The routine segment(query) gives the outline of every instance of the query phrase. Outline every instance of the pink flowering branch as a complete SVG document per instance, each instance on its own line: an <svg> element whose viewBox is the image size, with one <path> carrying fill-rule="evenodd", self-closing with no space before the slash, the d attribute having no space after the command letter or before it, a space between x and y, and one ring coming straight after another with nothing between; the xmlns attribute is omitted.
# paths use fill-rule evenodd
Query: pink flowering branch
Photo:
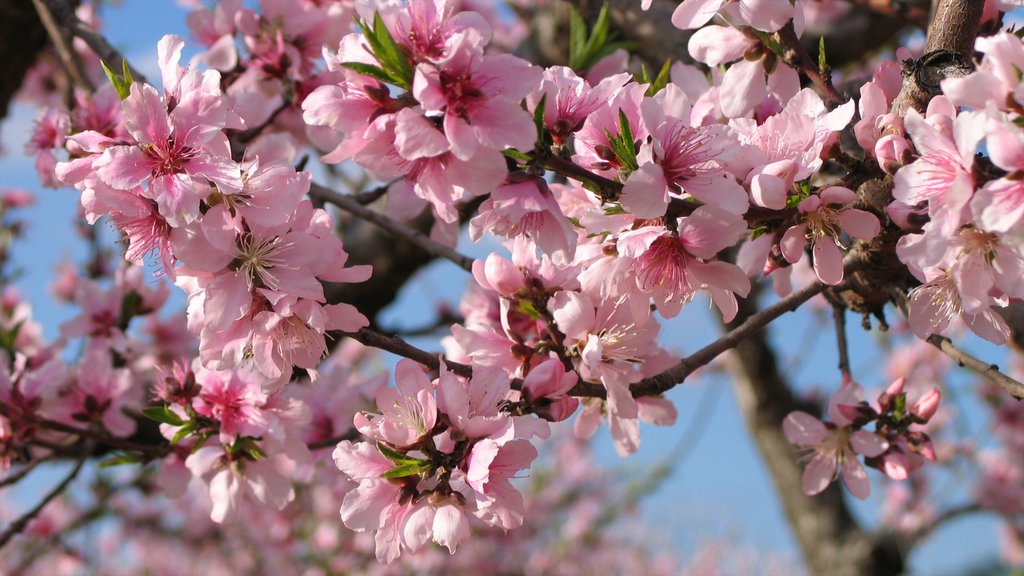
<svg viewBox="0 0 1024 576"><path fill-rule="evenodd" d="M445 245L432 240L428 236L365 206L356 198L336 192L316 183L312 183L310 189L310 196L315 199L332 204L353 215L374 224L395 236L416 244L431 255L449 260L466 271L471 271L474 260Z"/></svg>
<svg viewBox="0 0 1024 576"><path fill-rule="evenodd" d="M720 338L687 357L671 368L655 376L642 380L631 388L634 397L662 394L683 381L696 370L708 364L724 352L736 347L741 341L764 327L785 313L793 311L828 287L817 281L792 293L775 303L752 315ZM859 269L863 264L859 256L848 256L845 270L847 275ZM570 394L577 395L575 388ZM837 289L842 290L841 284Z"/></svg>
<svg viewBox="0 0 1024 576"><path fill-rule="evenodd" d="M0 535L0 550L4 547L13 537L23 531L31 521L39 515L46 506L66 490L79 474L85 462L92 453L93 447L92 442L87 442L86 447L81 454L69 474L56 486L34 507L26 512L11 523Z"/></svg>

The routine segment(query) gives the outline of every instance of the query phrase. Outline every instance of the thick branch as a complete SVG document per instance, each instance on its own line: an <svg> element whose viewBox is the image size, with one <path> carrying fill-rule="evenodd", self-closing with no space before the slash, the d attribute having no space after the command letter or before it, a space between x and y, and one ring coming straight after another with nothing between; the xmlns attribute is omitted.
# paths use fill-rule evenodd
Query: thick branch
<svg viewBox="0 0 1024 576"><path fill-rule="evenodd" d="M925 48L926 55L937 51L947 51L969 60L979 28L984 2L980 0L940 0L929 28ZM934 94L930 88L920 84L920 74L906 74L901 91L893 103L893 111L901 116L911 107L920 112L924 112L930 99ZM942 70L936 70L934 74L943 74Z"/></svg>

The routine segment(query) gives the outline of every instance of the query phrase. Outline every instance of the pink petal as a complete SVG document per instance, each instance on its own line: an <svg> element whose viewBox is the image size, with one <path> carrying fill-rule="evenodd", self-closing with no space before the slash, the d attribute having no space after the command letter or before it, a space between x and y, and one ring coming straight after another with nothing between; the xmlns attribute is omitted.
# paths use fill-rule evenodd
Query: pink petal
<svg viewBox="0 0 1024 576"><path fill-rule="evenodd" d="M850 493L857 498L862 500L867 498L870 492L870 482L864 468L858 459L852 455L848 455L843 459L842 466L842 475L843 481Z"/></svg>
<svg viewBox="0 0 1024 576"><path fill-rule="evenodd" d="M857 209L847 209L839 212L839 220L841 228L847 233L854 237L867 240L875 237L880 231L880 224L877 217L872 213Z"/></svg>
<svg viewBox="0 0 1024 576"><path fill-rule="evenodd" d="M730 67L725 73L719 93L722 112L727 118L737 118L747 116L767 95L767 87L764 69L761 61L752 61L744 60Z"/></svg>
<svg viewBox="0 0 1024 576"><path fill-rule="evenodd" d="M814 258L814 269L820 281L824 284L833 286L839 284L842 280L844 275L842 255L837 245L830 238L820 238L814 244L812 251Z"/></svg>
<svg viewBox="0 0 1024 576"><path fill-rule="evenodd" d="M807 495L815 495L825 490L834 478L836 471L836 464L834 459L831 455L821 454L815 454L809 462L802 476L802 490Z"/></svg>
<svg viewBox="0 0 1024 576"><path fill-rule="evenodd" d="M789 442L803 446L812 446L820 444L829 437L829 432L821 420L807 413L800 411L790 412L783 422L783 432Z"/></svg>
<svg viewBox="0 0 1024 576"><path fill-rule="evenodd" d="M878 456L885 452L888 448L889 444L885 439L878 435L864 430L857 430L850 437L851 445L857 453L870 457Z"/></svg>

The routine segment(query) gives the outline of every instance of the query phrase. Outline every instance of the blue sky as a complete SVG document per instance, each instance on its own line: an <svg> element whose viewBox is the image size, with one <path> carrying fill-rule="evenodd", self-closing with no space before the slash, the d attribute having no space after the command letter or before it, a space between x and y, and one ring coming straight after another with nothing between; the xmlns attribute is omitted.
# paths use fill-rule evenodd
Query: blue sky
<svg viewBox="0 0 1024 576"><path fill-rule="evenodd" d="M684 438L689 449L662 487L643 504L642 514L655 530L671 535L671 544L684 557L709 538L727 539L757 551L773 551L794 556L798 554L762 462L742 422L728 381L719 376L680 385L668 394L676 402L680 416L677 426L661 429L645 425L640 452L624 461L616 456L603 430L596 445L602 463L635 474L658 462ZM31 126L32 109L16 105L12 116L0 128L4 155L0 156L0 187L17 186L38 192L38 204L26 213L29 223L26 240L17 247L16 260L27 273L19 283L50 338L55 337L59 323L73 315L73 310L53 303L47 292L54 265L61 259L81 260L85 253L72 228L78 194L72 190L45 190L37 185L32 160L20 154L24 139ZM188 39L183 9L171 2L128 0L121 6L110 6L103 16L108 36L149 79L159 78L155 65L155 44L162 34L175 33ZM910 559L916 574L957 574L958 569L994 555L998 547L994 521L986 516L955 521L932 537ZM772 336L779 348L792 350L796 341L814 344L802 355L798 375L802 387L823 386L826 393L838 385L834 339L830 324L810 319L807 314L788 315L772 326ZM437 264L420 275L415 289L404 290L399 302L386 313L384 324L415 326L431 321L437 300L455 301L469 277L448 264ZM662 331L669 348L690 353L717 336L717 327L705 303L697 301ZM875 390L886 384L870 359L876 357L871 335L861 331L855 318L849 325L856 378ZM876 482L871 500L855 507L860 517L873 521L880 487ZM463 245L461 249L473 256L487 255L488 247ZM965 407L976 429L981 428L982 416L977 408ZM982 349L982 358L1001 360L994 350ZM959 378L968 386L970 378Z"/></svg>

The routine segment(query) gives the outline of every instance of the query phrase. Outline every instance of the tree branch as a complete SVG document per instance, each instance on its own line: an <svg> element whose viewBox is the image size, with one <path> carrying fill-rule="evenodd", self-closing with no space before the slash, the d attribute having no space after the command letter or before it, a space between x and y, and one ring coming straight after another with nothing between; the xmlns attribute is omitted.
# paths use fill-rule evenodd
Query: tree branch
<svg viewBox="0 0 1024 576"><path fill-rule="evenodd" d="M343 332L342 334L351 338L365 345L381 349L415 361L434 370L440 370L440 358L439 354L425 351L410 344L397 335L388 336L367 328L363 328L356 332ZM445 365L448 371L467 378L472 377L472 370L470 366L449 360L444 360Z"/></svg>
<svg viewBox="0 0 1024 576"><path fill-rule="evenodd" d="M54 18L64 30L81 39L96 53L99 58L115 71L120 71L125 63L135 81L145 83L147 82L146 78L126 60L122 54L111 45L103 35L91 29L76 16L73 4L66 0L41 0L46 3Z"/></svg>
<svg viewBox="0 0 1024 576"><path fill-rule="evenodd" d="M313 198L336 206L387 231L393 235L413 243L420 247L433 256L447 259L466 271L472 271L472 264L474 259L464 255L449 247L431 239L426 235L369 208L360 203L356 198L338 193L314 182L311 186L309 194Z"/></svg>
<svg viewBox="0 0 1024 576"><path fill-rule="evenodd" d="M928 54L938 51L944 51L958 55L968 61L979 29L984 2L979 0L940 0L928 31L924 52ZM929 87L922 86L919 80L920 74L905 74L901 91L894 101L892 111L902 117L909 108L913 108L922 114L934 93ZM945 75L941 68L937 68L933 73L941 78Z"/></svg>
<svg viewBox="0 0 1024 576"><path fill-rule="evenodd" d="M0 536L0 550L4 547L13 537L23 531L30 522L41 513L45 507L65 490L78 475L92 451L92 444L87 442L86 448L79 457L71 472L53 489L48 493L38 505L28 511L11 523L8 527Z"/></svg>
<svg viewBox="0 0 1024 576"><path fill-rule="evenodd" d="M822 71L803 46L796 34L792 21L789 21L778 33L780 42L785 51L784 59L786 64L803 74L822 92L826 99L835 104L841 104L849 100L840 94L833 84L830 71Z"/></svg>
<svg viewBox="0 0 1024 576"><path fill-rule="evenodd" d="M44 0L32 0L34 6L44 27L54 46L65 70L74 83L84 90L92 92L95 88L84 71L80 60L70 45L69 41L71 36L68 30L60 28L55 20L53 15Z"/></svg>

